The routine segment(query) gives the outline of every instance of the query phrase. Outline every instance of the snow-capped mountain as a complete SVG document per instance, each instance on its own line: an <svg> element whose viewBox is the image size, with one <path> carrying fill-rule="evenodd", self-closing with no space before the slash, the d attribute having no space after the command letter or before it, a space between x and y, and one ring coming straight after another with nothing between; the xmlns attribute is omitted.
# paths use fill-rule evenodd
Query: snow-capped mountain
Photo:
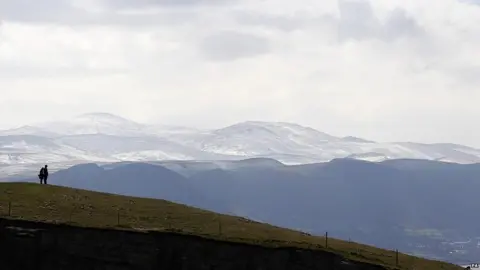
<svg viewBox="0 0 480 270"><path fill-rule="evenodd" d="M128 137L137 136L159 136L173 134L182 134L196 132L200 131L192 128L185 127L162 125L148 125L135 122L122 117L107 113L88 113L70 119L43 123L39 123L35 125L22 127L22 128L4 131L0 131L0 135L7 134L23 134L44 135L53 138L52 134L57 136L74 135L88 135L99 134Z"/></svg>
<svg viewBox="0 0 480 270"><path fill-rule="evenodd" d="M99 134L128 136L135 135L141 135L145 125L140 124L123 118L121 117L106 113L90 113L77 116L72 119L43 123L36 125L43 130L63 135Z"/></svg>
<svg viewBox="0 0 480 270"><path fill-rule="evenodd" d="M193 128L161 125L150 125L139 123L109 113L91 113L78 116L72 119L31 125L9 130L0 131L0 165L55 163L110 162L125 161L192 160L238 160L248 158L271 158L287 164L297 164L321 162L343 157L372 161L379 161L402 158L436 160L463 163L480 163L480 149L454 144L427 144L400 142L396 143L381 143L351 136L347 137L336 137L311 128L291 123L249 121L214 130L198 130Z"/></svg>

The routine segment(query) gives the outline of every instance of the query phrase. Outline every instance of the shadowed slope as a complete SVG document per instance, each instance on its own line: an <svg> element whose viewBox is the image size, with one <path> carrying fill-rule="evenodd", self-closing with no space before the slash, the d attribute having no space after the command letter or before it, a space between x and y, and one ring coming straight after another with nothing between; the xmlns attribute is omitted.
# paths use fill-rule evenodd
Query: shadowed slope
<svg viewBox="0 0 480 270"><path fill-rule="evenodd" d="M121 227L125 228L180 231L186 234L193 234L212 238L251 243L268 246L297 246L307 248L322 249L325 242L323 238L310 236L294 231L246 220L241 218L217 214L161 200L145 199L120 196L54 186L42 186L37 184L3 183L0 187L0 213L7 214L10 201L12 218L51 222L70 223L82 226L99 227ZM328 249L354 259L388 266L394 270L395 257L393 252L353 243L330 239ZM449 264L417 258L400 254L400 269L451 269L462 269Z"/></svg>

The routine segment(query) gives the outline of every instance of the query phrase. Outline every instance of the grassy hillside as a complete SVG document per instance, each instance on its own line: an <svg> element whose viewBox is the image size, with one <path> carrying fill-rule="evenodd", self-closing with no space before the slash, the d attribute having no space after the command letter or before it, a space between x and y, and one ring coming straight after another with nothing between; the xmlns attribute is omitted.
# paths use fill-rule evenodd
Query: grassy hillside
<svg viewBox="0 0 480 270"><path fill-rule="evenodd" d="M269 246L294 246L306 248L330 250L355 260L365 261L386 266L392 269L463 269L456 266L441 262L427 260L401 254L399 256L399 267L395 266L395 252L349 242L332 239L328 239L328 248L324 237L313 237L302 233L273 226L254 222L237 217L222 215L161 200L146 199L112 195L68 188L35 184L15 183L0 183L0 215L12 218L40 221L67 223L80 226L97 227L107 227L123 229L141 229L183 232L181 233L200 235L211 238L252 243Z"/></svg>

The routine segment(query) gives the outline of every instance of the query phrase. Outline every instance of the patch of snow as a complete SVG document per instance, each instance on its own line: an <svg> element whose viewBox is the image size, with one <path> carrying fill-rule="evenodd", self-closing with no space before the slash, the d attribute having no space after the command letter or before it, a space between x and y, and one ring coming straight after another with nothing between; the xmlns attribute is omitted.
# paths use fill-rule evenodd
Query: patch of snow
<svg viewBox="0 0 480 270"><path fill-rule="evenodd" d="M162 160L192 160L195 158L181 153L168 153L163 151L157 150L150 150L148 151L140 151L124 153L113 155L113 157L119 160L126 161L141 161Z"/></svg>

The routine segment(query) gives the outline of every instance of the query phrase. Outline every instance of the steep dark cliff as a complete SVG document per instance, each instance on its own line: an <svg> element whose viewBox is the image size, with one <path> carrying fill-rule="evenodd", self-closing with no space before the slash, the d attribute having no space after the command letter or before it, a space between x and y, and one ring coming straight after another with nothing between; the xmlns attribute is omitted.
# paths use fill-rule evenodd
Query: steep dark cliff
<svg viewBox="0 0 480 270"><path fill-rule="evenodd" d="M103 269L137 269L228 270L285 270L289 269L300 270L322 269L327 270L366 270L387 269L379 266L344 260L341 256L333 253L291 248L272 248L243 244L211 240L200 237L169 233L133 231L109 229L98 229L25 221L5 219L0 219L0 253L1 269L27 270L31 269L42 270L66 269L70 270Z"/></svg>

